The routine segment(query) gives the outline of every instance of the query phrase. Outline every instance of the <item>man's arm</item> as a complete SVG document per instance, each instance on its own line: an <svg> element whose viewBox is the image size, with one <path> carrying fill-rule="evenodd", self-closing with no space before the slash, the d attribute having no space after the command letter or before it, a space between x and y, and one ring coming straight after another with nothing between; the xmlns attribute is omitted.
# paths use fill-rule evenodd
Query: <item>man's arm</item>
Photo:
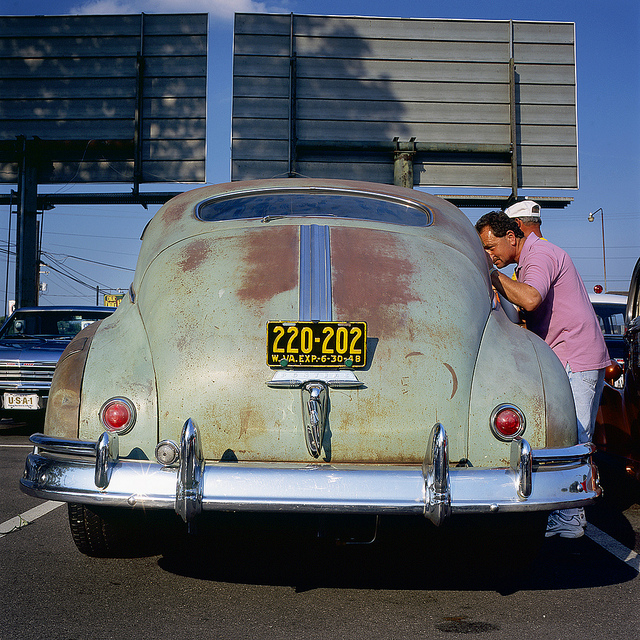
<svg viewBox="0 0 640 640"><path fill-rule="evenodd" d="M506 298L513 304L528 312L535 310L542 303L542 297L538 291L533 287L527 284L514 280L503 274L495 267L492 267L490 274L491 281L496 290Z"/></svg>

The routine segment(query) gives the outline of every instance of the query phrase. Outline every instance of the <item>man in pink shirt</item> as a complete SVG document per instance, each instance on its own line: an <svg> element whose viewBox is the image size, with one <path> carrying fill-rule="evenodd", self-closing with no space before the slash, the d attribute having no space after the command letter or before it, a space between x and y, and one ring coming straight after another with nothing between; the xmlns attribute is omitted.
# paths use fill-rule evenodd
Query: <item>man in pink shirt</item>
<svg viewBox="0 0 640 640"><path fill-rule="evenodd" d="M503 212L491 212L481 217L476 224L476 229L493 264L490 273L492 284L499 293L521 309L526 319L527 328L541 337L552 348L566 369L573 393L578 422L578 442L592 441L596 415L604 382L604 370L610 363L609 354L596 316L583 283L568 254L558 247L532 233L526 237L516 222ZM547 536L578 537L583 535L585 522L583 510L572 509L554 512L550 515ZM497 269L516 263L516 281L501 273Z"/></svg>

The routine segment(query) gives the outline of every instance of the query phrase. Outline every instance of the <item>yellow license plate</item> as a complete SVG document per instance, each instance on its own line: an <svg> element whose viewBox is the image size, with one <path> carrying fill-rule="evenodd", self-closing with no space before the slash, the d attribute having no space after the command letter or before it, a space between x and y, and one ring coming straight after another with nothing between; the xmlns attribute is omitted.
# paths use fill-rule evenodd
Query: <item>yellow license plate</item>
<svg viewBox="0 0 640 640"><path fill-rule="evenodd" d="M295 367L300 368L362 368L366 366L366 322L319 322L297 321L273 321L267 323L267 363L270 367L281 368Z"/></svg>

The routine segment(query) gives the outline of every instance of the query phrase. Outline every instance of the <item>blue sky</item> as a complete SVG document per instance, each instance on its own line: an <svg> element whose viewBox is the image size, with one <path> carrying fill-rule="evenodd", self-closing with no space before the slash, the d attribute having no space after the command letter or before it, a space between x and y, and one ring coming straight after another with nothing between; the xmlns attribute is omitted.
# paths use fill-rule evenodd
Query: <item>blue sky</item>
<svg viewBox="0 0 640 640"><path fill-rule="evenodd" d="M400 4L371 0L280 0L261 2L247 0L59 0L54 4L40 0L2 0L1 15L40 15L177 12L208 12L210 16L210 59L218 61L209 68L209 111L207 183L225 182L229 179L233 27L233 12L263 12L332 15L360 15L429 18L500 19L575 22L576 30L580 188L574 191L520 191L519 195L569 196L575 199L567 209L542 211L544 237L568 250L590 292L595 284L603 284L602 234L599 213L594 224L587 221L589 212L604 209L608 290L626 290L633 267L640 254L640 2L636 0L611 0L604 2L565 0L458 0L406 1ZM126 290L133 277L141 232L156 208L95 206L59 207L44 214L42 247L51 265L40 278L49 288L41 297L40 304L95 304L95 287ZM2 278L0 284L1 299L13 297L13 261L9 263L8 291ZM6 244L9 208L3 206L0 210L0 243ZM486 211L478 209L464 211L473 222ZM75 191L81 187L57 185L47 191ZM0 185L0 192L7 193L12 185ZM0 268L5 273L4 258L0 257ZM60 270L72 275L76 281L62 275Z"/></svg>

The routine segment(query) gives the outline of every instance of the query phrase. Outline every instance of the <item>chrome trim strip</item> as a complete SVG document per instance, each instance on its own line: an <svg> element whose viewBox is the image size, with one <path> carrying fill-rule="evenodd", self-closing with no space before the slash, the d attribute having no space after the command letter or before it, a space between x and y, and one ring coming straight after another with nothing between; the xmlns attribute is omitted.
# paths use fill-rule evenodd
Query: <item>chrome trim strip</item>
<svg viewBox="0 0 640 640"><path fill-rule="evenodd" d="M308 321L332 321L332 302L330 248L330 227L313 224L300 226L300 255L299 320Z"/></svg>

